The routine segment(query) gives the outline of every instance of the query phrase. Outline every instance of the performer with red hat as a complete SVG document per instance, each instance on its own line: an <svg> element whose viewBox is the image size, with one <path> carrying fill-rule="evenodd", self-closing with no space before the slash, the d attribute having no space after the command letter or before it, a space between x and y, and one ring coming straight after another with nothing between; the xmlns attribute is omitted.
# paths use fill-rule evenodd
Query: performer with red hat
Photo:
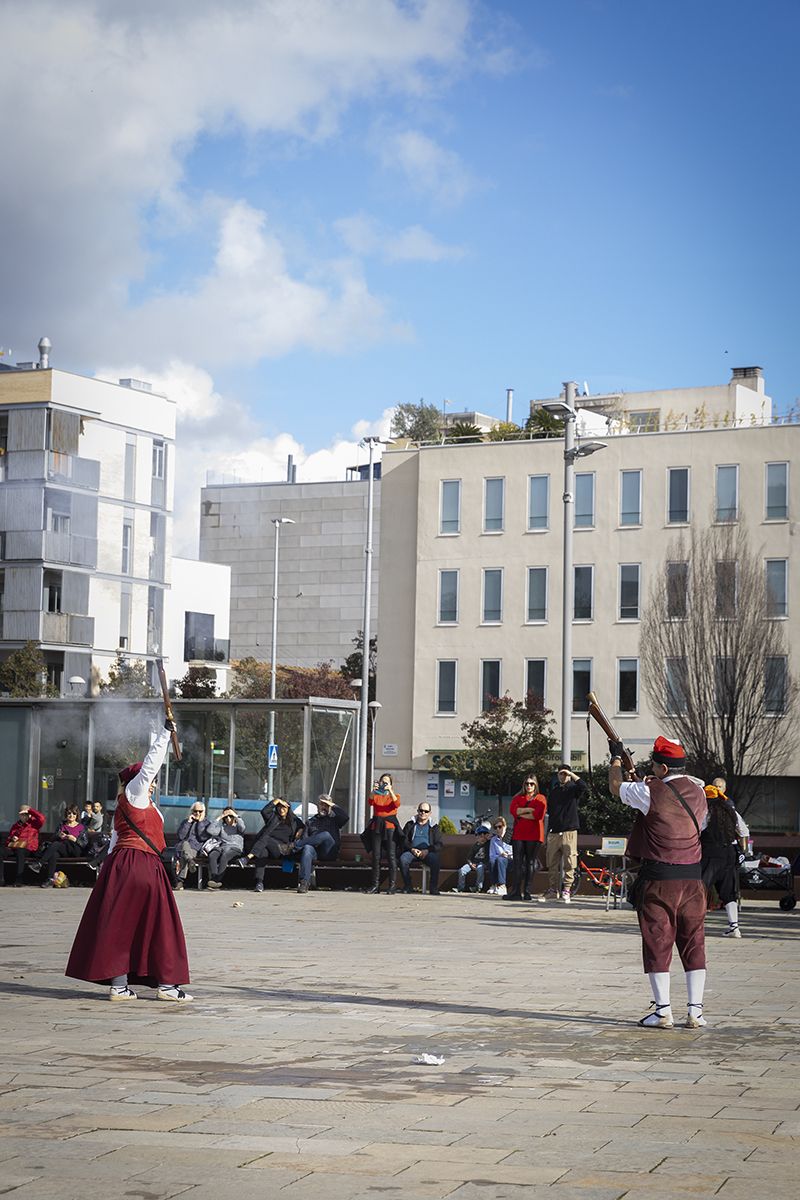
<svg viewBox="0 0 800 1200"><path fill-rule="evenodd" d="M107 985L111 1001L137 1000L137 995L129 985L136 982L157 989L157 1000L185 1003L194 999L180 986L189 981L188 961L182 924L170 882L159 853L165 848L162 813L152 800L157 778L176 724L168 719L143 761L130 765L119 772L120 785L109 853L88 901L75 938L65 973L69 977Z"/></svg>
<svg viewBox="0 0 800 1200"><path fill-rule="evenodd" d="M672 1028L674 1024L670 1000L670 968L674 945L678 950L686 976L688 1004L686 1026L693 1029L705 1025L703 1001L706 973L704 934L706 898L701 876L701 831L708 819L708 808L702 782L685 773L685 752L678 742L659 736L653 747L653 773L643 781L623 782L621 742L609 741L610 758L609 785L611 792L638 812L628 844L628 854L641 859L635 897L642 940L644 969L649 978L653 996L652 1011L638 1022L644 1028Z"/></svg>

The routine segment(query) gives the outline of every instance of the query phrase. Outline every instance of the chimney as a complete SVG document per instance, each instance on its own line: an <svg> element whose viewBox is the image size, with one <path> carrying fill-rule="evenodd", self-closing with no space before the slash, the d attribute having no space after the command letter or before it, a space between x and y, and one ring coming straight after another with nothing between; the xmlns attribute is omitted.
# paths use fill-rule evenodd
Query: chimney
<svg viewBox="0 0 800 1200"><path fill-rule="evenodd" d="M50 351L52 347L49 338L44 336L38 341L39 359L38 368L44 370L49 369L50 364L49 359Z"/></svg>
<svg viewBox="0 0 800 1200"><path fill-rule="evenodd" d="M293 483L293 475L294 471L293 466L293 455L289 454L287 458L286 483Z"/></svg>
<svg viewBox="0 0 800 1200"><path fill-rule="evenodd" d="M763 393L765 387L762 368L758 366L748 366L744 367L734 367L732 370L731 383L750 388L756 392Z"/></svg>
<svg viewBox="0 0 800 1200"><path fill-rule="evenodd" d="M511 423L512 419L513 403L513 388L506 388L506 422Z"/></svg>

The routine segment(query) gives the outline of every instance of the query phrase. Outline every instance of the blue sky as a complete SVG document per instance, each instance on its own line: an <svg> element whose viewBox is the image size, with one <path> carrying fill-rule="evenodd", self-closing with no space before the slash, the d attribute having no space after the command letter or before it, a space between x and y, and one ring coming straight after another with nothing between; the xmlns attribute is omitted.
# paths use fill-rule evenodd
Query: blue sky
<svg viewBox="0 0 800 1200"><path fill-rule="evenodd" d="M6 59L0 90L5 167L0 198L6 241L0 344L29 359L42 332L51 336L54 364L87 373L142 374L179 396L188 506L202 469L232 470L246 477L280 478L285 453L293 448L308 478L340 474L366 423L385 428L387 409L410 399L503 413L505 387L514 386L518 417L529 399L554 394L565 378L587 379L593 391L710 384L726 381L733 365L761 364L776 405L788 408L798 396L797 54L800 8L791 0L560 1L486 0L312 0L153 2L12 0L4 6Z"/></svg>

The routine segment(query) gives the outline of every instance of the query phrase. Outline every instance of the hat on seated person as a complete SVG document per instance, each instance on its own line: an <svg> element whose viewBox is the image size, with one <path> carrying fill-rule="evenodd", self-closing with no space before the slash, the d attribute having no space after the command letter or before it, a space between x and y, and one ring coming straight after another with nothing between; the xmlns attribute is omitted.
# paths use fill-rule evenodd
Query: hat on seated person
<svg viewBox="0 0 800 1200"><path fill-rule="evenodd" d="M119 778L123 786L127 786L138 774L143 766L143 762L137 762L137 763L129 765L122 769L119 773Z"/></svg>
<svg viewBox="0 0 800 1200"><path fill-rule="evenodd" d="M653 761L665 765L671 769L682 769L685 765L686 758L685 749L677 742L660 736L655 739L652 756Z"/></svg>

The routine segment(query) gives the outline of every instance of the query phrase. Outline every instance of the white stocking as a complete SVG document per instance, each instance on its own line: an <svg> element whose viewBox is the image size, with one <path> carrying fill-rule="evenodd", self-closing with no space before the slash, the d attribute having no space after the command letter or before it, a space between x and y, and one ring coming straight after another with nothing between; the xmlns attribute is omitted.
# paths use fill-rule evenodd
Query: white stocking
<svg viewBox="0 0 800 1200"><path fill-rule="evenodd" d="M702 1009L706 975L706 969L697 969L686 972L687 998L688 1004L697 1006Z"/></svg>
<svg viewBox="0 0 800 1200"><path fill-rule="evenodd" d="M648 973L648 975L655 1003L660 1006L670 1005L670 972Z"/></svg>
<svg viewBox="0 0 800 1200"><path fill-rule="evenodd" d="M725 909L730 926L734 926L738 925L738 905L736 901L732 901L725 905Z"/></svg>

